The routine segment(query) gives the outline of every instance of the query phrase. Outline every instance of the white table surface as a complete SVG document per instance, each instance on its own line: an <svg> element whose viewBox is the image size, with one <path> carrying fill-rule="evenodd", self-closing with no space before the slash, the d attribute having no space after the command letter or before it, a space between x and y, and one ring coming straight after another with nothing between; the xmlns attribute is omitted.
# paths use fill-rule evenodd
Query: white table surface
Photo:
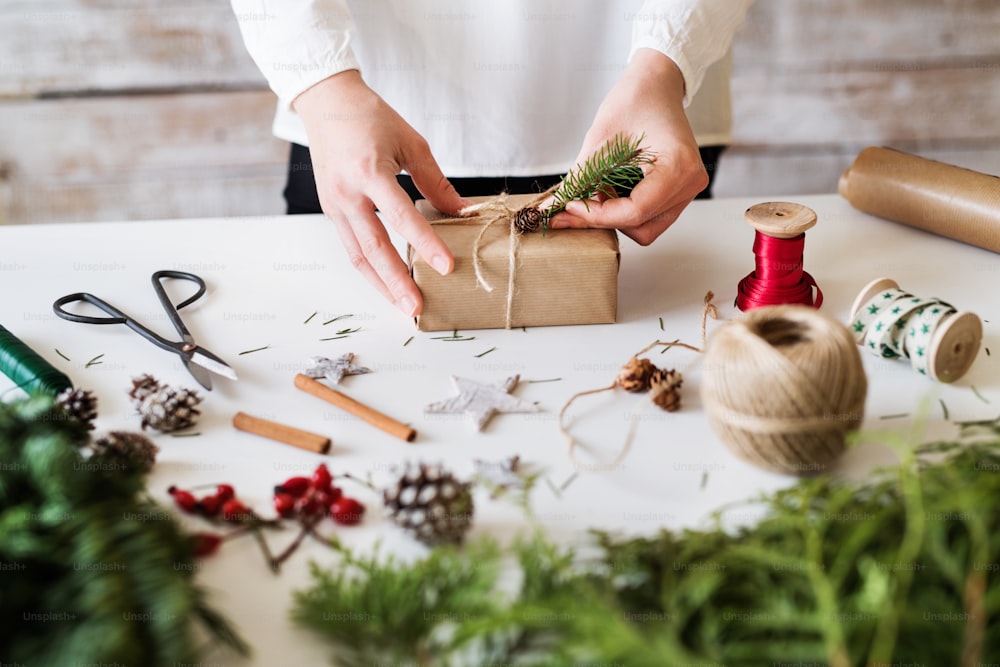
<svg viewBox="0 0 1000 667"><path fill-rule="evenodd" d="M56 319L50 306L57 297L75 291L91 291L171 337L173 332L151 289L149 275L160 268L193 271L208 280L208 295L181 312L197 341L229 362L241 377L236 384L220 378L202 405L201 437L153 436L162 451L149 483L153 496L172 508L166 487L228 482L262 514L270 511L271 487L290 475L307 474L319 463L387 484L392 465L408 460L445 463L461 476L471 475L473 459L499 460L514 454L543 468L557 487L574 472L555 421L559 409L571 393L608 384L629 356L657 338L698 343L702 297L713 289L723 317L732 317L736 284L752 267L752 230L743 220L744 209L767 198L696 201L658 242L644 249L623 238L619 291L619 324L469 332L470 342L435 341L380 298L348 264L331 224L320 216L239 218L2 227L0 231L0 322L71 377L76 386L95 391L101 403L98 430L139 428L125 393L133 376L147 372L173 385L197 386L178 361L122 326L83 325ZM953 386L938 385L912 371L906 363L862 354L869 379L865 429L907 432L916 427L929 438L953 433L937 399L945 402L953 420L994 418L1000 405L1000 356L996 288L1000 256L857 212L836 195L794 197L817 212L820 223L807 233L805 265L825 291L824 310L845 322L855 295L869 280L886 275L920 296L937 296L984 318L984 347L969 374ZM673 350L653 360L685 370L683 409L670 415L654 408L644 412L631 453L615 470L583 474L558 498L543 484L534 495L535 521L551 536L568 544L581 542L591 526L631 534L703 524L714 508L790 484L794 479L760 471L734 458L711 432L698 397L699 371L695 353ZM255 648L251 661L215 653L209 662L219 665L325 664L330 648L288 621L292 590L307 584L307 561L336 562L333 552L308 541L276 577L269 573L253 540L241 538L202 562L200 580ZM418 441L407 445L293 387L292 379L312 355L336 356L349 351L376 373L345 378L341 390L419 429ZM423 414L424 404L453 395L452 373L490 383L518 373L525 380L562 379L556 382L519 385L515 394L542 403L543 414L497 416L482 434L463 416ZM636 396L604 394L577 403L574 431L603 458L611 458L620 443ZM335 449L325 458L234 430L229 421L238 410L332 436ZM378 541L399 554L419 554L423 549L383 517L375 494L343 483L369 507L363 526L348 528L323 527L362 550ZM533 526L517 508L479 495L473 536L489 534L505 539ZM844 457L836 474L856 476L894 457L871 436ZM362 330L341 340L319 341L350 325ZM278 551L296 532L269 536ZM206 528L198 519L182 517L192 529ZM322 322L349 312L352 316L323 327ZM238 352L266 345L268 350L240 356ZM734 513L734 521L751 520L752 513ZM102 353L101 364L85 367L88 360ZM177 281L179 298L189 284ZM0 392L12 385L0 376Z"/></svg>

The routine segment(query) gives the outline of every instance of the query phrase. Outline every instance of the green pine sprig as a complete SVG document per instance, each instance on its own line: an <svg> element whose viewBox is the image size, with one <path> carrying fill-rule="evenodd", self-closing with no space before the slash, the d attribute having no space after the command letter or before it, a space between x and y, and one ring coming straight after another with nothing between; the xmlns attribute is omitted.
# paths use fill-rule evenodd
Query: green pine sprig
<svg viewBox="0 0 1000 667"><path fill-rule="evenodd" d="M550 206L543 211L543 227L547 226L549 219L566 208L570 201L587 201L600 194L611 198L631 190L644 176L642 166L654 163L655 155L641 145L646 135L636 136L618 133L606 142L582 164L568 172L553 195L554 200Z"/></svg>

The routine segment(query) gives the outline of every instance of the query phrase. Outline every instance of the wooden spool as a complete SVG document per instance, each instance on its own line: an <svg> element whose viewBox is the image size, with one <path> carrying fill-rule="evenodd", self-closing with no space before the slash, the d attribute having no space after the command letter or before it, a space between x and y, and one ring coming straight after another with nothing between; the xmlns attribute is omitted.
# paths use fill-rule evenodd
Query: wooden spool
<svg viewBox="0 0 1000 667"><path fill-rule="evenodd" d="M811 209L803 205L789 202L767 202L751 206L745 213L745 218L749 225L759 232L770 237L782 239L788 239L795 238L814 226L817 221L817 214Z"/></svg>
<svg viewBox="0 0 1000 667"><path fill-rule="evenodd" d="M968 371L978 354L982 339L982 322L976 314L968 311L959 311L942 322L940 326L934 331L928 351L929 360L928 373L932 378L943 383L949 383L958 380ZM897 282L888 278L880 278L871 282L862 289L854 301L851 309L852 319L856 318L861 307L881 291L901 289Z"/></svg>

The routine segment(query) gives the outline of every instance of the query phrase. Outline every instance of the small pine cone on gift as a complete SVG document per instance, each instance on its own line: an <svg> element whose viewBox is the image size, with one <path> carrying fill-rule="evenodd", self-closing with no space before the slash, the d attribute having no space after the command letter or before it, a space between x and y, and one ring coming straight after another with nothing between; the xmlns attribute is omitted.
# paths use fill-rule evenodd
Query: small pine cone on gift
<svg viewBox="0 0 1000 667"><path fill-rule="evenodd" d="M132 379L133 388L129 391L129 396L132 400L136 410L139 410L144 400L161 389L161 384L152 376L148 374L144 374L140 376Z"/></svg>
<svg viewBox="0 0 1000 667"><path fill-rule="evenodd" d="M536 206L526 206L517 211L515 215L514 226L521 233L533 233L540 227L544 219L544 215Z"/></svg>
<svg viewBox="0 0 1000 667"><path fill-rule="evenodd" d="M120 464L127 469L134 467L144 474L151 471L155 463L155 458L159 448L143 434L131 432L112 431L92 443L91 448L94 458L100 458L103 462Z"/></svg>
<svg viewBox="0 0 1000 667"><path fill-rule="evenodd" d="M671 412L678 410L681 405L681 394L680 390L683 382L682 374L675 370L656 369L652 375L651 379L652 401L658 406L664 410Z"/></svg>
<svg viewBox="0 0 1000 667"><path fill-rule="evenodd" d="M94 430L94 421L97 416L97 398L91 391L69 388L56 395L56 401L72 418L76 419L86 426L87 430Z"/></svg>
<svg viewBox="0 0 1000 667"><path fill-rule="evenodd" d="M388 514L394 523L410 532L421 542L432 547L441 544L461 544L472 523L474 505L469 483L458 481L452 474L441 467L422 464L415 467L408 464L403 473L394 485L383 492L383 501Z"/></svg>
<svg viewBox="0 0 1000 667"><path fill-rule="evenodd" d="M654 372L658 370L648 359L644 358L640 359L633 356L620 370L616 382L618 386L627 391L634 393L640 393L649 390L651 378Z"/></svg>
<svg viewBox="0 0 1000 667"><path fill-rule="evenodd" d="M183 388L178 390L168 386L163 386L158 391L146 396L136 410L142 417L141 427L144 431L147 427L162 432L170 432L182 430L191 427L197 422L200 412L196 407L203 399L196 391Z"/></svg>

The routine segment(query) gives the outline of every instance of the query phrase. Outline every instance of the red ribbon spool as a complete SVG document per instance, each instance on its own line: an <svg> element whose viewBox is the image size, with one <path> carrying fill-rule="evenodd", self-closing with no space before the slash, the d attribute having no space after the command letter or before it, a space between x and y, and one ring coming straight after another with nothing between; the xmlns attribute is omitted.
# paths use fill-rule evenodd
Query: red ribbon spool
<svg viewBox="0 0 1000 667"><path fill-rule="evenodd" d="M755 270L740 281L735 304L742 312L765 306L788 304L798 304L819 308L823 300L822 292L813 277L803 270L805 231L815 225L817 217L814 211L802 205L785 202L770 202L756 205L746 211L745 219L757 231L753 248L755 256ZM813 287L817 292L814 300Z"/></svg>

